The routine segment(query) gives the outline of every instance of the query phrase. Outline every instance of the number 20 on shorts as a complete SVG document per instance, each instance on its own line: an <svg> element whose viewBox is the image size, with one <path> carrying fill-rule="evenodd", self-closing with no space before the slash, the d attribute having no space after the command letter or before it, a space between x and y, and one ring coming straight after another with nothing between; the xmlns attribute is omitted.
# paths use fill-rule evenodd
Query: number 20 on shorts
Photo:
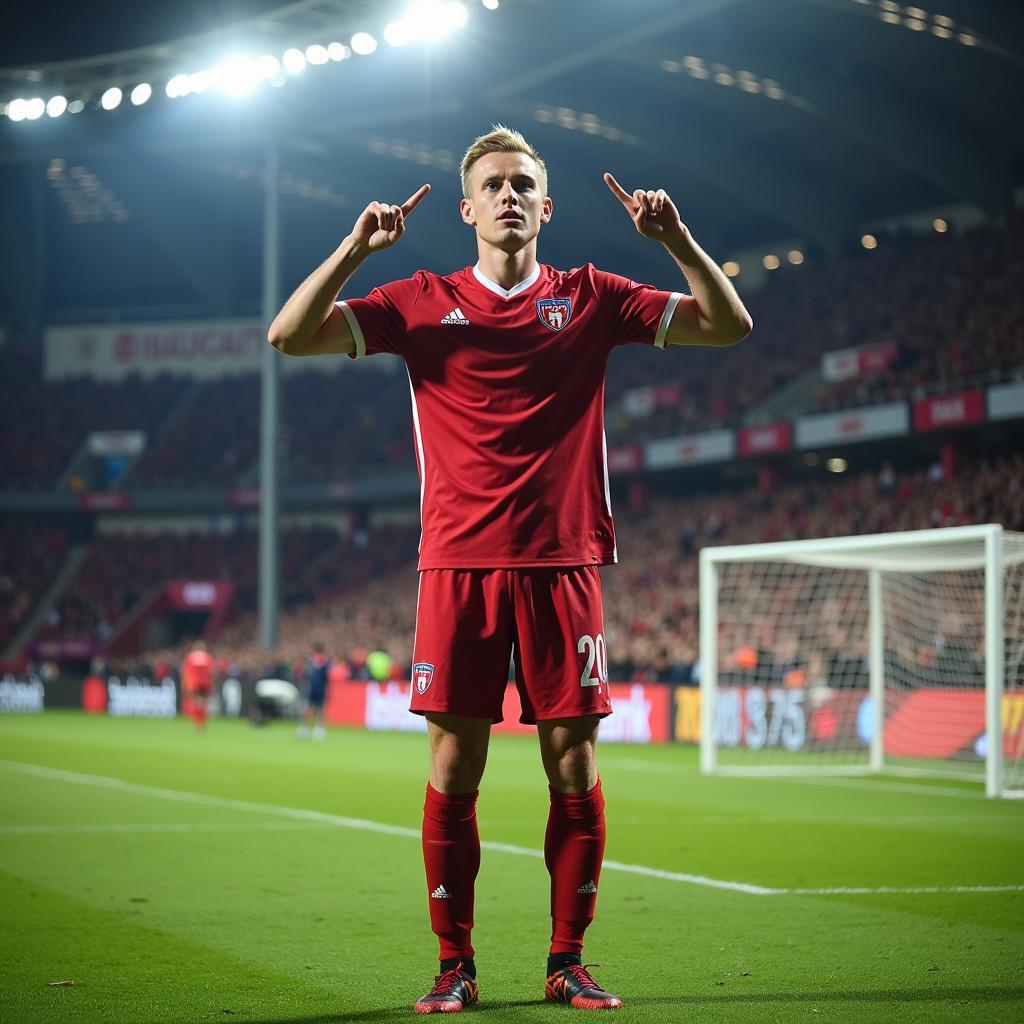
<svg viewBox="0 0 1024 1024"><path fill-rule="evenodd" d="M600 687L608 683L608 669L606 644L603 635L599 633L595 638L589 635L584 635L579 638L577 646L578 653L586 656L586 663L581 672L580 681L581 687L596 686L600 693Z"/></svg>

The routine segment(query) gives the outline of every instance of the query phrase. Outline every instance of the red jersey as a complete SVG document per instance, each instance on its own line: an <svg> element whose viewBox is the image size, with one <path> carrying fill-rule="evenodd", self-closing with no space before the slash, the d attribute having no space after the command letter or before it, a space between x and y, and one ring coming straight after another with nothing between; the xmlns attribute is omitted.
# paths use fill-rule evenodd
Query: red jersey
<svg viewBox="0 0 1024 1024"><path fill-rule="evenodd" d="M353 358L386 351L403 357L410 378L415 443L421 487L420 569L603 565L617 561L609 491L603 406L606 361L613 347L633 342L665 347L669 320L680 297L588 266L564 273L540 264L527 279L507 291L473 267L442 277L426 272L374 289L368 296L339 302L357 344Z"/></svg>
<svg viewBox="0 0 1024 1024"><path fill-rule="evenodd" d="M184 659L182 665L182 681L185 691L208 690L213 687L213 657L206 651L192 651Z"/></svg>

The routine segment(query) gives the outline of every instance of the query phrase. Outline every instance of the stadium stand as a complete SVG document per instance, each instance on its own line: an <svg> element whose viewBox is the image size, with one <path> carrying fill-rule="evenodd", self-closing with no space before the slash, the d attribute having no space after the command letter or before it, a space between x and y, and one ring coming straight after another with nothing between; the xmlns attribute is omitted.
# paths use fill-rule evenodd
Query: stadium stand
<svg viewBox="0 0 1024 1024"><path fill-rule="evenodd" d="M612 442L633 441L738 422L794 377L818 368L824 352L893 342L898 345L897 362L882 374L818 387L813 406L822 410L875 403L1004 379L1024 365L1024 294L1019 286L1024 272L1024 217L1016 212L1002 225L984 223L958 237L948 234L882 236L878 249L771 275L765 288L748 296L755 330L742 345L725 351L694 349L680 360L678 371L666 370L661 352L616 351L609 364L608 433ZM681 401L637 417L626 415L620 400L628 389L677 379L682 389Z"/></svg>
<svg viewBox="0 0 1024 1024"><path fill-rule="evenodd" d="M2 486L7 491L41 491L52 489L91 431L110 430L142 430L153 433L186 386L182 379L164 375L147 379L132 377L116 382L99 381L86 378L49 382L43 380L37 354L12 354L3 358L4 379L18 382L18 386L5 389L4 403L0 403L0 434L5 440Z"/></svg>
<svg viewBox="0 0 1024 1024"><path fill-rule="evenodd" d="M887 468L853 477L789 483L769 492L751 488L684 498L656 497L637 512L618 512L621 564L603 574L611 676L618 679L689 684L697 657L697 551L706 546L998 522L1010 529L1024 529L1024 454L1016 453L973 466L949 482L933 467L895 475ZM370 550L389 556L372 571L353 575L332 594L294 608L282 616L280 645L273 653L262 652L256 644L257 626L254 613L242 614L216 638L217 652L235 674L253 677L272 666L285 674L322 638L333 657L347 661L354 676L363 668L367 649L380 649L391 655L395 678L406 678L413 637L417 580L412 552L415 531L397 531L386 541L378 537ZM185 648L157 652L152 658L177 663ZM342 572L347 563L339 562L331 568Z"/></svg>
<svg viewBox="0 0 1024 1024"><path fill-rule="evenodd" d="M227 534L191 532L181 533L117 533L95 538L90 554L58 603L51 609L38 639L85 639L102 643L147 594L171 580L230 580L236 585L236 608L248 612L256 607L258 535L251 528ZM283 529L280 548L283 607L287 608L366 580L385 571L397 560L406 561L415 551L415 531L390 527L342 538L332 527L312 526Z"/></svg>
<svg viewBox="0 0 1024 1024"><path fill-rule="evenodd" d="M878 249L772 275L765 287L749 296L756 329L745 344L726 350L696 348L668 355L635 349L615 351L610 359L607 394L609 441L622 443L733 424L752 414L784 384L819 368L824 353L845 348L897 343L897 360L883 373L817 386L809 411L870 404L1007 379L1024 366L1024 215L1016 213L1003 224L982 224L962 234L883 235ZM207 382L165 433L158 429L187 386L181 379L165 377L108 383L80 380L44 384L33 356L6 357L6 372L22 383L0 412L0 428L13 442L5 458L4 488L27 490L52 487L91 429L145 429L153 441L128 478L128 487L162 489L203 486L250 486L255 482L258 456L259 379L253 374ZM282 444L286 480L296 483L351 479L382 471L412 472L414 467L409 431L395 424L411 424L406 375L379 358L373 367L356 373L342 360L329 372L299 369L284 378ZM626 413L622 398L631 388L676 383L671 402L638 415Z"/></svg>
<svg viewBox="0 0 1024 1024"><path fill-rule="evenodd" d="M10 522L0 524L0 625L0 651L4 647L16 629L32 610L46 581L53 575L67 547L67 535L63 529L35 524Z"/></svg>

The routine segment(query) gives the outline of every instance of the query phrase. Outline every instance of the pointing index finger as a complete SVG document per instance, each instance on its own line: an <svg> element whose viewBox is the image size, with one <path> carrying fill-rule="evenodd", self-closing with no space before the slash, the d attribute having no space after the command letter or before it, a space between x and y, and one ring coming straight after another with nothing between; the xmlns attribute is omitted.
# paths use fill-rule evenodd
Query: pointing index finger
<svg viewBox="0 0 1024 1024"><path fill-rule="evenodd" d="M603 177L605 182L611 191L623 204L627 209L632 211L633 207L633 199L631 195L625 191L610 172L605 172Z"/></svg>
<svg viewBox="0 0 1024 1024"><path fill-rule="evenodd" d="M403 215L410 214L429 191L431 187L430 184L424 184L411 196L403 203L401 208Z"/></svg>

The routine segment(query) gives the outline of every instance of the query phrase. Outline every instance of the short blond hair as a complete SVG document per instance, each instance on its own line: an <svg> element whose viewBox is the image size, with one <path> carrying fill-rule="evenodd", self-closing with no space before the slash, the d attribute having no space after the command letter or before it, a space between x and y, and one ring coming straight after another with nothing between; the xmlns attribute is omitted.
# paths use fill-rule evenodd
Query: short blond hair
<svg viewBox="0 0 1024 1024"><path fill-rule="evenodd" d="M538 166L542 180L542 192L547 193L547 173L546 164L537 151L525 138L522 134L499 123L493 125L490 132L475 139L466 152L462 160L460 172L461 182L465 198L471 199L468 180L472 168L479 159L487 154L500 152L507 153L520 152L532 158Z"/></svg>

